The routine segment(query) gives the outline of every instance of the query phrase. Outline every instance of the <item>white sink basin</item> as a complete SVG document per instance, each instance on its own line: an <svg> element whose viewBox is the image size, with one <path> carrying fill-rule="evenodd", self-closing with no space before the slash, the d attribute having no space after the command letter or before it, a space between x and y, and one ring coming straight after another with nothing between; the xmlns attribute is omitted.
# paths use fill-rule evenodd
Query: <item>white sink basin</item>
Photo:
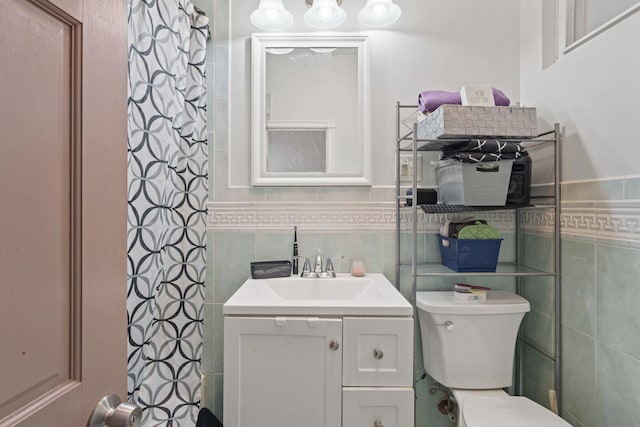
<svg viewBox="0 0 640 427"><path fill-rule="evenodd" d="M350 280L349 278L337 277L333 279L317 279L313 278L307 279L291 280L291 278L279 278L268 280L264 280L264 284L279 297L286 300L353 300L365 297L364 293L369 292L376 292L377 288L373 285L371 280Z"/></svg>
<svg viewBox="0 0 640 427"><path fill-rule="evenodd" d="M413 314L412 307L388 280L381 274L368 274L363 277L353 277L347 274L340 274L335 278L322 278L324 279L294 277L265 279L248 279L223 306L223 314L228 315L373 315L379 316L392 315L405 316Z"/></svg>

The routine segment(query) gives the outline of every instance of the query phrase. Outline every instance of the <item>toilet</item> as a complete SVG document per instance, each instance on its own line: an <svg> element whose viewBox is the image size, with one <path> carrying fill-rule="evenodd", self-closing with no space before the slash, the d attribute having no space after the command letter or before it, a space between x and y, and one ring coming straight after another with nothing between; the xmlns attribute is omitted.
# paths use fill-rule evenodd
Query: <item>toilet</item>
<svg viewBox="0 0 640 427"><path fill-rule="evenodd" d="M503 389L512 385L514 352L518 329L523 317L530 309L529 302L520 296L507 291L488 291L486 301L464 301L456 299L452 291L438 292L417 292L416 303L421 330L424 366L428 374L437 381L451 390L458 405L458 427L570 427L569 423L542 406L524 397L508 395Z"/></svg>

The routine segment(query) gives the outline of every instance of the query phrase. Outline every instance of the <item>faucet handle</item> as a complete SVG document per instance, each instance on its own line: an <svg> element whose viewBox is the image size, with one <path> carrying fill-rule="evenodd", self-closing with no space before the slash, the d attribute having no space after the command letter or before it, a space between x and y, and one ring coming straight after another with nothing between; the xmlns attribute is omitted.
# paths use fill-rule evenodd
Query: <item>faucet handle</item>
<svg viewBox="0 0 640 427"><path fill-rule="evenodd" d="M298 257L304 260L302 271L301 275L308 275L311 271L309 259L305 257Z"/></svg>
<svg viewBox="0 0 640 427"><path fill-rule="evenodd" d="M325 271L328 273L334 273L334 269L331 257L327 258L326 266Z"/></svg>
<svg viewBox="0 0 640 427"><path fill-rule="evenodd" d="M332 260L337 258L338 259L342 259L345 257L341 256L336 256L332 257L328 257L327 259L325 271L328 273L335 273Z"/></svg>

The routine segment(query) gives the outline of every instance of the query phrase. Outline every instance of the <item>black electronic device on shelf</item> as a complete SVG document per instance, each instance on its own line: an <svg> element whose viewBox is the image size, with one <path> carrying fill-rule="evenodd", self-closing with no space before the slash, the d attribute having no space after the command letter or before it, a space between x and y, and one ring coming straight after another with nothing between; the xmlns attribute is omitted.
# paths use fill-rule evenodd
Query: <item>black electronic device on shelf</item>
<svg viewBox="0 0 640 427"><path fill-rule="evenodd" d="M418 206L427 204L431 205L433 204L437 204L438 201L437 190L433 189L417 188L417 194L416 198ZM405 205L409 207L412 206L412 199L413 201L412 192L412 188L406 189L406 195L407 197Z"/></svg>
<svg viewBox="0 0 640 427"><path fill-rule="evenodd" d="M506 204L510 206L524 206L529 205L531 188L531 167L532 161L529 155L514 160L510 177L509 186L507 192Z"/></svg>

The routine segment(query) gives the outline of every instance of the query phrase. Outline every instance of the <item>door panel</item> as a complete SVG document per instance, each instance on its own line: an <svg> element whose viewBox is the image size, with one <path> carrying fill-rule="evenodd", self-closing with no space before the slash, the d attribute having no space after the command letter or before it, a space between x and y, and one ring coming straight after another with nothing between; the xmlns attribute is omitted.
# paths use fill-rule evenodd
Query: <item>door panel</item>
<svg viewBox="0 0 640 427"><path fill-rule="evenodd" d="M84 426L93 404L106 393L125 394L126 374L125 255L126 181L126 18L124 2L105 2L97 8L83 8L82 0L56 0L55 4L44 1L0 0L0 145L0 266L3 295L0 306L0 425L47 425ZM98 372L109 379L98 384L92 372ZM101 96L96 87L110 95L102 99L90 98L89 94ZM109 122L109 129L97 128L102 121ZM113 27L108 29L96 24L99 20ZM97 220L107 206L110 214ZM100 56L88 53L99 49Z"/></svg>
<svg viewBox="0 0 640 427"><path fill-rule="evenodd" d="M3 154L0 158L0 199L3 205L0 238L4 248L0 263L7 298L3 298L0 307L4 316L12 321L0 323L0 332L3 338L3 362L0 366L0 419L70 379L71 348L69 332L71 328L71 297L74 292L72 265L78 261L72 259L71 231L73 204L79 195L72 190L71 170L77 167L72 158L74 144L71 129L74 119L70 100L72 81L72 59L75 54L72 36L73 26L46 10L29 2L11 0L2 2L2 14L7 17L2 27L16 38L3 38L0 56L3 60L1 95L2 115L9 125L3 127Z"/></svg>

